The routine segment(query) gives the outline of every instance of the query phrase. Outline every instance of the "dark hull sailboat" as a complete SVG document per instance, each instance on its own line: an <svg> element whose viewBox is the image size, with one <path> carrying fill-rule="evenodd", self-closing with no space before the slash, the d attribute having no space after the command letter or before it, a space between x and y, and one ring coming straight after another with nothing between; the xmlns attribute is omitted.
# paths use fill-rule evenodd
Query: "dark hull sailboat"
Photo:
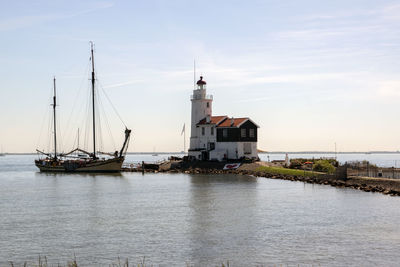
<svg viewBox="0 0 400 267"><path fill-rule="evenodd" d="M93 160L89 162L82 160L66 160L62 161L42 160L36 160L35 164L41 172L119 172L121 169L124 161L124 157L115 158L104 160Z"/></svg>
<svg viewBox="0 0 400 267"><path fill-rule="evenodd" d="M93 43L91 43L91 55L92 71L91 75L92 93L93 136L93 152L90 153L81 149L77 148L66 154L57 154L56 114L56 90L55 77L54 80L53 113L54 123L54 155L37 150L38 153L46 157L36 160L35 159L35 164L41 172L95 172L99 173L112 172L120 172L124 161L129 142L131 130L125 128L125 139L120 151L115 151L115 154L101 153L112 157L106 158L99 158L96 151L95 110L95 79L94 62ZM77 156L73 156L74 152L82 153Z"/></svg>

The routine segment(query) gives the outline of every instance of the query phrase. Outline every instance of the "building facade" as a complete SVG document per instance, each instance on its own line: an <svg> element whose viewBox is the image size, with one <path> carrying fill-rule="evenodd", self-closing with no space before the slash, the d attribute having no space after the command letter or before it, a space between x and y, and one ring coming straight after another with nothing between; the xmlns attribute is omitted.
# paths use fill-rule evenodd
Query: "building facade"
<svg viewBox="0 0 400 267"><path fill-rule="evenodd" d="M257 146L257 129L260 127L249 118L230 118L227 116L212 116L212 105L213 99L212 95L207 95L206 88L206 83L201 75L199 82L197 80L197 87L193 92L191 99L192 104L190 148L189 147L188 155L198 160L238 160L246 158L254 159L258 159Z"/></svg>

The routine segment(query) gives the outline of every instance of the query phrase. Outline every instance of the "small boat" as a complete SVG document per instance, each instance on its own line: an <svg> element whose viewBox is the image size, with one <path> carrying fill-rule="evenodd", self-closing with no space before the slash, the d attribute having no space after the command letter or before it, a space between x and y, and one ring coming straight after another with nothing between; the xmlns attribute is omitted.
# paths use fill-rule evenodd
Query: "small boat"
<svg viewBox="0 0 400 267"><path fill-rule="evenodd" d="M93 44L91 41L91 62L92 68L91 79L92 99L93 135L93 152L89 152L79 148L79 143L77 148L67 153L57 153L56 112L56 81L54 77L53 111L53 123L54 127L53 131L54 139L54 154L44 152L37 149L36 151L43 157L35 160L35 164L41 172L101 172L99 173L108 172L120 172L124 161L130 138L131 130L126 128L124 132L125 138L121 149L112 153L97 152L96 147L96 137L95 124L96 120L95 107L95 82L94 59ZM109 157L100 158L99 153Z"/></svg>

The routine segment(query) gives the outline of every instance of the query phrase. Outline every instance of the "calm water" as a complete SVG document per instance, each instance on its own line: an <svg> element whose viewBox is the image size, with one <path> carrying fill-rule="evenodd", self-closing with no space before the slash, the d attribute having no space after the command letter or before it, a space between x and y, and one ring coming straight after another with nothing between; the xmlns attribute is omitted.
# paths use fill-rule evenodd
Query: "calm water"
<svg viewBox="0 0 400 267"><path fill-rule="evenodd" d="M107 266L116 261L117 257L129 257L132 263L137 263L144 255L148 264L167 266L184 266L189 263L195 266L214 266L229 259L231 266L270 266L282 264L293 266L301 265L342 266L398 266L400 259L400 198L354 190L245 176L223 175L149 174L124 173L120 175L59 175L38 173L32 163L34 156L0 156L0 266L5 266L10 259L18 263L35 260L39 254L46 255L51 263L64 263L75 255L82 266Z"/></svg>

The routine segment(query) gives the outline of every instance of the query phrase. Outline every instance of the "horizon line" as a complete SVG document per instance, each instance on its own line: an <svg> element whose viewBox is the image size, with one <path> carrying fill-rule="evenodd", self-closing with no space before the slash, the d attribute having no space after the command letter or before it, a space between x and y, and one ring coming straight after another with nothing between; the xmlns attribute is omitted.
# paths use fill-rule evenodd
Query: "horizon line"
<svg viewBox="0 0 400 267"><path fill-rule="evenodd" d="M332 151L315 151L311 150L309 151L260 151L257 153L262 154L286 154L284 153L291 154L383 154L387 153L396 154L400 154L399 150L388 151L384 150L380 151L336 151L338 152ZM187 154L187 152L181 151L172 151L168 152L164 151L163 152L159 151L139 151L137 152L129 152L125 153L128 155L141 154ZM2 152L4 153L0 153L0 154L7 155L30 155L39 154L35 152Z"/></svg>

